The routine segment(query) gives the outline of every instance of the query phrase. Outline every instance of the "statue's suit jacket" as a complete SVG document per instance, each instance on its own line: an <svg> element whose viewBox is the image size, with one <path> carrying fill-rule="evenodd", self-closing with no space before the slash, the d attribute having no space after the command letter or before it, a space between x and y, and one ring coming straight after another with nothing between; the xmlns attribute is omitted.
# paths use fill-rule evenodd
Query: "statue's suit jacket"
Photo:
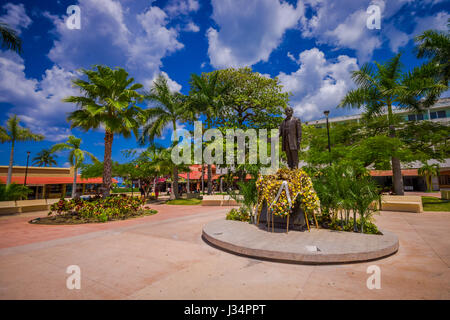
<svg viewBox="0 0 450 320"><path fill-rule="evenodd" d="M292 118L288 120L285 119L280 126L279 131L279 135L283 138L282 147L282 151L287 151L287 146L291 150L296 150L300 149L300 143L302 134L301 123L300 119L294 117L290 117ZM288 128L287 137L285 132Z"/></svg>

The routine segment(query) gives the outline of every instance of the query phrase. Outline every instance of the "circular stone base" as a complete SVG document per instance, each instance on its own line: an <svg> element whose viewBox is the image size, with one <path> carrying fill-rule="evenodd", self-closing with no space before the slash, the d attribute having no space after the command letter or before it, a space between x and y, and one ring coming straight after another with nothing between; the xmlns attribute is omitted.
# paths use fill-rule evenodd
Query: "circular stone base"
<svg viewBox="0 0 450 320"><path fill-rule="evenodd" d="M321 264L361 262L381 258L393 254L398 250L399 244L397 236L391 232L383 230L383 235L373 235L312 228L310 232L288 231L279 229L275 229L273 233L249 223L229 220L218 220L206 224L203 229L203 237L206 241L215 246L230 252L251 257L286 262L306 264Z"/></svg>

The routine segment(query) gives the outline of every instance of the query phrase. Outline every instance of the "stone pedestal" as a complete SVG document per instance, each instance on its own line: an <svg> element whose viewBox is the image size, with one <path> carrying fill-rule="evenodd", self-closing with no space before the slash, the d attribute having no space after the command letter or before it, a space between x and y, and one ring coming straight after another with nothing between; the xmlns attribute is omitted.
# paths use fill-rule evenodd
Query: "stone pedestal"
<svg viewBox="0 0 450 320"><path fill-rule="evenodd" d="M298 202L296 202L293 207L289 218L289 230L295 230L302 231L307 229L304 213L300 206ZM268 221L267 217L268 211L268 204L264 201L259 219L259 226L264 228L268 228ZM287 217L273 216L274 220L274 228L286 229ZM273 226L270 222L270 228Z"/></svg>

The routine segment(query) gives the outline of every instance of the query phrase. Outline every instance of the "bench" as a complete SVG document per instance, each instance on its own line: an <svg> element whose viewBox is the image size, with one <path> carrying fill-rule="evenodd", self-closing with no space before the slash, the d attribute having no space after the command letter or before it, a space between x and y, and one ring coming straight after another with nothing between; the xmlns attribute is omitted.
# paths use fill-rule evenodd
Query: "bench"
<svg viewBox="0 0 450 320"><path fill-rule="evenodd" d="M386 211L394 211L415 212L419 213L423 211L422 199L421 196L401 196L383 195L381 201L381 210Z"/></svg>
<svg viewBox="0 0 450 320"><path fill-rule="evenodd" d="M202 202L202 206L239 206L239 202L238 204L235 199L234 199L228 195L204 195L203 198ZM237 197L241 197L238 199L242 199L241 195Z"/></svg>
<svg viewBox="0 0 450 320"><path fill-rule="evenodd" d="M46 200L47 199L40 199L36 200L17 200L16 202L16 206L20 208L20 212L26 212L35 211L48 210L49 206Z"/></svg>
<svg viewBox="0 0 450 320"><path fill-rule="evenodd" d="M26 212L36 211L49 210L51 205L59 201L58 197L53 199L48 199L28 200L6 201L0 201L0 215L7 215Z"/></svg>
<svg viewBox="0 0 450 320"><path fill-rule="evenodd" d="M14 214L19 212L19 208L16 206L16 202L14 201L0 201L0 215L7 214Z"/></svg>

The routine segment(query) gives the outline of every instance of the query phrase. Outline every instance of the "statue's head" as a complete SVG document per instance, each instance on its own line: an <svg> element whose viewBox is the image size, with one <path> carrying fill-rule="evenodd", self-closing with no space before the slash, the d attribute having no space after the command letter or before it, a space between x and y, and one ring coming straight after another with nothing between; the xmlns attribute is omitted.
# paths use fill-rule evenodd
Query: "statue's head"
<svg viewBox="0 0 450 320"><path fill-rule="evenodd" d="M286 106L285 113L288 118L292 117L293 113L293 109L292 108L288 106L287 108Z"/></svg>

